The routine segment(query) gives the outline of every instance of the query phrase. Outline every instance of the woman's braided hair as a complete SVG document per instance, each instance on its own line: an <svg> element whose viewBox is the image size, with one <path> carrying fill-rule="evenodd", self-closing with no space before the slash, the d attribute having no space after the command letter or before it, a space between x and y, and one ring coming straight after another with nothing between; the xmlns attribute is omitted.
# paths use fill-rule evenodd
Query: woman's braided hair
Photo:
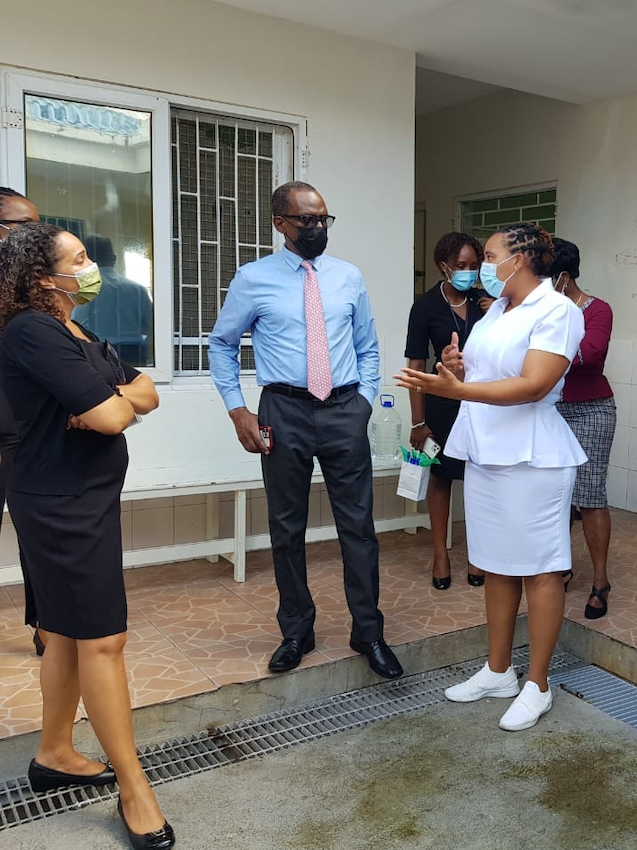
<svg viewBox="0 0 637 850"><path fill-rule="evenodd" d="M497 231L503 236L504 242L511 254L521 253L529 257L529 264L533 273L541 277L548 276L553 260L554 248L551 236L544 230L535 224L523 222L506 226Z"/></svg>
<svg viewBox="0 0 637 850"><path fill-rule="evenodd" d="M57 239L63 228L51 224L27 222L10 232L5 239L0 242L0 326L4 327L13 316L27 309L39 310L64 321L64 315L58 305L54 291L43 288L40 283L41 279L52 272L58 257Z"/></svg>

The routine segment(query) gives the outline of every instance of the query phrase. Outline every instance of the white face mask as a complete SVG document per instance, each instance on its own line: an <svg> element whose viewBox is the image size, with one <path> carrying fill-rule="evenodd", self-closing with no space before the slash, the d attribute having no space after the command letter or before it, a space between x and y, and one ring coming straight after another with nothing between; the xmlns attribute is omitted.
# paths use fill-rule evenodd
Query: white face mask
<svg viewBox="0 0 637 850"><path fill-rule="evenodd" d="M567 280L563 285L562 283L561 289L557 287L559 287L560 281L564 273L565 272L560 272L557 279L553 285L554 289L564 295L568 284Z"/></svg>

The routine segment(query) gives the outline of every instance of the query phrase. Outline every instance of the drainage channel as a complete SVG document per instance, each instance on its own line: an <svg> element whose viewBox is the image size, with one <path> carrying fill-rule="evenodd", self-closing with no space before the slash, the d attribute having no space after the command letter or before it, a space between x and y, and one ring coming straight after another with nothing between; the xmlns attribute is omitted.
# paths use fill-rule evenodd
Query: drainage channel
<svg viewBox="0 0 637 850"><path fill-rule="evenodd" d="M210 728L204 732L140 749L140 760L151 784L156 785L241 761L258 757L303 743L429 707L444 701L443 689L480 669L484 661L479 660L444 668L318 700L301 707L281 710L230 725ZM75 787L35 795L25 776L0 783L0 830L80 808L117 797L116 785L97 788L91 786ZM591 669L610 676L597 668L592 668L577 656L561 651L555 653L551 668L552 684L565 684L570 691L586 691L588 684L583 684L582 674L591 677ZM528 647L514 651L513 663L522 674L528 667ZM637 688L632 687L633 708Z"/></svg>

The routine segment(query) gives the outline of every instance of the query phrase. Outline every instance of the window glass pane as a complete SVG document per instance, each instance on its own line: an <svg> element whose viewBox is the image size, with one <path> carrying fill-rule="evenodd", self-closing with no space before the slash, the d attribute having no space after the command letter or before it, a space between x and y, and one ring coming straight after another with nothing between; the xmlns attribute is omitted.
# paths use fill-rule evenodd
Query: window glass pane
<svg viewBox="0 0 637 850"><path fill-rule="evenodd" d="M547 190L527 192L523 194L491 197L477 201L461 202L461 217L463 231L472 235L483 242L504 225L525 221L539 224L551 235L555 235L556 188Z"/></svg>
<svg viewBox="0 0 637 850"><path fill-rule="evenodd" d="M74 317L102 339L107 339L130 365L154 365L151 160L151 115L147 112L26 94L25 98L27 194L37 207L43 220L55 223L75 234L84 242L90 257L100 266L103 283L99 298L74 310Z"/></svg>

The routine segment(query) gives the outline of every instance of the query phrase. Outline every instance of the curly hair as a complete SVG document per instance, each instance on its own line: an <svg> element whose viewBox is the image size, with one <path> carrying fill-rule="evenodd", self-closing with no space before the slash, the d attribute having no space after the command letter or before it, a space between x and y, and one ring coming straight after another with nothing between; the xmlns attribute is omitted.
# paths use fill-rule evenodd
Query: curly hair
<svg viewBox="0 0 637 850"><path fill-rule="evenodd" d="M441 263L449 264L457 262L458 257L463 248L467 246L471 248L475 251L478 262L482 262L484 258L484 253L483 248L479 241L469 234L457 232L451 232L442 236L438 241L434 249L433 258L436 265L441 269Z"/></svg>
<svg viewBox="0 0 637 850"><path fill-rule="evenodd" d="M555 278L562 272L567 272L573 280L578 279L580 272L580 255L578 247L575 243L559 238L553 238L554 252L554 258L550 270L550 275Z"/></svg>
<svg viewBox="0 0 637 850"><path fill-rule="evenodd" d="M29 222L11 232L0 244L0 326L4 327L15 315L27 309L39 310L64 321L64 314L58 305L55 293L42 287L40 282L43 277L51 273L58 258L57 239L63 228L49 224Z"/></svg>
<svg viewBox="0 0 637 850"><path fill-rule="evenodd" d="M536 224L522 222L506 226L497 231L504 239L504 243L512 254L521 253L529 258L530 267L534 274L541 277L549 276L549 272L554 259L554 248L551 236Z"/></svg>

